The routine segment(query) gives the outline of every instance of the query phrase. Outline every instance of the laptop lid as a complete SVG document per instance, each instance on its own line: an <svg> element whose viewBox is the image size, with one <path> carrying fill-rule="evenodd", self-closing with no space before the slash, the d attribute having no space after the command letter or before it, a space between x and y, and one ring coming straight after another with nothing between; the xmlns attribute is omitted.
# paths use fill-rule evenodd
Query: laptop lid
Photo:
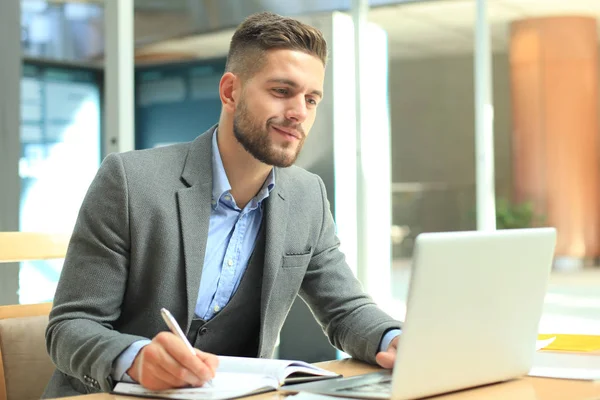
<svg viewBox="0 0 600 400"><path fill-rule="evenodd" d="M533 229L465 232L427 233L417 236L407 303L407 313L399 343L398 354L389 386L389 371L356 377L289 386L282 389L294 392L303 391L347 397L402 400L419 398L505 380L527 374L532 366L538 329L554 253L556 234L555 228L537 228Z"/></svg>
<svg viewBox="0 0 600 400"><path fill-rule="evenodd" d="M536 340L555 248L556 232L554 228L441 233L426 233L417 237L407 304L406 322L399 343L398 356L393 375L392 399L397 400L422 397L504 380L527 374L532 366Z"/></svg>

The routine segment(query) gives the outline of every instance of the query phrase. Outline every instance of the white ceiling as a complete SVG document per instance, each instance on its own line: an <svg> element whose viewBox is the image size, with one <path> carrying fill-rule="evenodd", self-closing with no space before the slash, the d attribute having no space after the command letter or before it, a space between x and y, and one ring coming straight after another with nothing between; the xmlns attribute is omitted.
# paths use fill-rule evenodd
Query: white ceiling
<svg viewBox="0 0 600 400"><path fill-rule="evenodd" d="M445 54L473 53L476 15L476 0L439 0L371 9L369 15L369 20L383 27L388 32L390 56L393 58L422 57ZM590 16L600 19L600 0L487 0L492 51L507 51L510 23L513 21L532 17L564 15L577 15Z"/></svg>
<svg viewBox="0 0 600 400"><path fill-rule="evenodd" d="M234 32L234 29L200 35L168 40L141 47L136 50L136 55L165 54L188 54L204 59L222 57L226 56L231 38Z"/></svg>
<svg viewBox="0 0 600 400"><path fill-rule="evenodd" d="M473 53L474 41L476 5L475 0L436 0L373 8L369 12L369 21L378 24L388 32L390 58L420 58L441 55ZM575 15L592 16L600 20L600 0L488 0L488 19L490 27L492 51L502 52L507 50L510 22L531 17L563 15ZM159 53L189 54L201 58L225 56L233 30L214 33L166 41L141 48L138 54Z"/></svg>

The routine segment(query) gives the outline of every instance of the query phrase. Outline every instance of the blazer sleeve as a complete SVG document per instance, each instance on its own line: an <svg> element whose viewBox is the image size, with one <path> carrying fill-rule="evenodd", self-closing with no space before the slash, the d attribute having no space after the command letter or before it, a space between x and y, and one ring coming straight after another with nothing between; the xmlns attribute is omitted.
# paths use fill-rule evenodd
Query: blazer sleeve
<svg viewBox="0 0 600 400"><path fill-rule="evenodd" d="M333 345L355 358L374 364L382 337L390 329L401 328L401 322L395 320L381 310L366 293L346 263L344 254L339 250L340 243L335 233L335 226L322 179L318 177L322 208L322 225L318 241L300 290L300 296L309 306Z"/></svg>
<svg viewBox="0 0 600 400"><path fill-rule="evenodd" d="M69 245L46 331L46 344L50 357L60 371L78 379L84 384L105 391L111 390L114 383L110 375L113 362L131 343L145 338L120 333L113 329L113 323L119 318L128 275L130 244L129 210L127 178L121 156L112 153L104 160L83 201Z"/></svg>

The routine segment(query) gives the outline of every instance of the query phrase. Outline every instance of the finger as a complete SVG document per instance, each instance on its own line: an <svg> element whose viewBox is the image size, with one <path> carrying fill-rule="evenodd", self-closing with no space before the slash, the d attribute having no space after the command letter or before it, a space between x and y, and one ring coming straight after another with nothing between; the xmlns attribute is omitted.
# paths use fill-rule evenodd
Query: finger
<svg viewBox="0 0 600 400"><path fill-rule="evenodd" d="M201 360L208 366L212 373L212 377L214 377L214 373L215 374L219 364L219 360L217 356L211 353L201 351L201 350L196 349L196 353L197 357Z"/></svg>
<svg viewBox="0 0 600 400"><path fill-rule="evenodd" d="M151 344L140 353L140 361L137 368L138 370L138 383L147 388L153 390L161 390L180 386L180 383L172 381L170 374L163 374L156 362L159 351L156 344Z"/></svg>
<svg viewBox="0 0 600 400"><path fill-rule="evenodd" d="M208 379L200 378L198 377L186 368L177 363L173 366L169 366L165 364L156 365L156 374L169 382L174 387L184 387L188 386L199 387L203 385Z"/></svg>
<svg viewBox="0 0 600 400"><path fill-rule="evenodd" d="M157 342L147 346L143 354L143 375L152 374L151 377L161 377L162 380L167 382L173 387L179 387L187 385L187 384L197 386L201 385L207 380L197 376L182 365L170 355L167 350L163 347L161 343Z"/></svg>
<svg viewBox="0 0 600 400"><path fill-rule="evenodd" d="M394 365L396 357L396 354L391 352L379 352L376 356L376 360L379 365L384 368L388 369L392 369Z"/></svg>
<svg viewBox="0 0 600 400"><path fill-rule="evenodd" d="M139 383L144 387L151 390L163 390L175 388L181 386L174 385L166 380L165 380L159 375L149 372L143 376Z"/></svg>
<svg viewBox="0 0 600 400"><path fill-rule="evenodd" d="M214 375L209 366L204 363L203 360L199 359L196 354L192 354L182 340L170 332L163 332L156 336L157 343L158 341L170 356L179 364L184 368L190 371L194 375L203 383L211 379ZM197 385L199 383L193 383Z"/></svg>

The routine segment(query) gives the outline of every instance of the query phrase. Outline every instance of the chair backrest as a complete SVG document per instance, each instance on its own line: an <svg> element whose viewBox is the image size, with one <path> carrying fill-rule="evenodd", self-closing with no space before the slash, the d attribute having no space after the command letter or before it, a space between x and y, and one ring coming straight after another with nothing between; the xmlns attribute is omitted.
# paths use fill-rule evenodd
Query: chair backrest
<svg viewBox="0 0 600 400"><path fill-rule="evenodd" d="M39 304L0 306L0 400L31 400L40 398L55 368L46 351L44 332L48 322L48 317L51 307L51 303L43 303Z"/></svg>
<svg viewBox="0 0 600 400"><path fill-rule="evenodd" d="M0 232L0 263L5 262L16 262L30 260L59 259L65 257L70 235L62 233L53 233L15 232Z"/></svg>
<svg viewBox="0 0 600 400"><path fill-rule="evenodd" d="M48 317L52 304L48 303L37 304L0 306L0 400L27 400L40 398L55 368L47 353L45 342L45 330L48 323ZM66 234L57 234L18 232L0 232L0 263L63 258L65 257L70 235Z"/></svg>

